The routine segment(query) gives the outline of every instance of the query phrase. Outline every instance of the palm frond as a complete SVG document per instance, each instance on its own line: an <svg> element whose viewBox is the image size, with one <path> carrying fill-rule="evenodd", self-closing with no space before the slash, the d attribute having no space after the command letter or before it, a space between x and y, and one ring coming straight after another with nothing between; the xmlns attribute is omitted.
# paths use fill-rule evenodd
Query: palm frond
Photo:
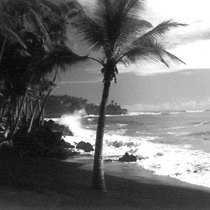
<svg viewBox="0 0 210 210"><path fill-rule="evenodd" d="M120 34L116 42L116 45L120 50L121 51L127 46L131 44L132 44L133 41L137 39L136 38L139 34L143 34L147 29L152 27L152 24L149 22L144 20L140 20L135 18L130 17L128 18L127 18L124 26L121 30ZM115 54L118 50L116 48Z"/></svg>
<svg viewBox="0 0 210 210"><path fill-rule="evenodd" d="M82 16L82 15L86 16L85 15L84 11L82 7L77 1L73 0L69 1L64 3L65 2L63 2L59 4L59 6L64 14L70 19L74 18L78 15Z"/></svg>
<svg viewBox="0 0 210 210"><path fill-rule="evenodd" d="M144 60L151 61L160 62L169 67L169 64L171 61L174 62L181 64L185 64L183 61L174 55L165 50L162 46L157 43L151 43L150 46L147 42L147 45L143 46L139 46L131 48L119 59L118 58L118 62L122 62L123 64L127 64L134 63L138 60Z"/></svg>
<svg viewBox="0 0 210 210"><path fill-rule="evenodd" d="M116 18L134 17L138 16L139 13L142 9L143 11L144 5L143 6L144 1L142 0L108 0L97 0L96 4L98 5L95 9L96 12L95 13L98 18L102 18L106 21L114 20Z"/></svg>
<svg viewBox="0 0 210 210"><path fill-rule="evenodd" d="M11 43L19 43L22 47L26 49L27 48L25 44L18 34L11 29L5 26L0 25L0 35L3 37Z"/></svg>
<svg viewBox="0 0 210 210"><path fill-rule="evenodd" d="M96 7L95 17L102 28L104 28L105 39L107 40L110 45L110 48L113 49L115 44L120 36L120 40L122 43L124 39L125 41L125 35L130 36L127 35L135 33L137 28L144 25L144 26L148 25L145 20L144 24L138 20L138 16L139 12L143 9L143 1L137 0L114 0L116 1L110 0L98 0L97 3L98 7ZM129 29L126 34L125 32L125 28ZM132 27L131 25L133 25L133 31L132 29L131 31Z"/></svg>
<svg viewBox="0 0 210 210"><path fill-rule="evenodd" d="M49 52L41 61L36 68L39 69L40 72L45 74L46 73L51 72L55 67L59 67L65 70L65 68L66 66L75 64L79 62L83 62L87 60L89 58L86 56L80 56L71 51L70 49L63 45L58 45L54 47L54 49Z"/></svg>
<svg viewBox="0 0 210 210"><path fill-rule="evenodd" d="M0 25L2 25L6 26L10 28L13 28L13 30L16 26L16 20L10 15L1 9L0 10Z"/></svg>
<svg viewBox="0 0 210 210"><path fill-rule="evenodd" d="M163 50L163 52L166 56L167 57L172 61L176 62L180 64L185 64L186 66L186 63L173 54L167 51L168 50Z"/></svg>
<svg viewBox="0 0 210 210"><path fill-rule="evenodd" d="M31 8L29 11L30 13L28 14L30 18L31 19L30 24L32 27L35 33L41 37L42 37L48 42L50 42L50 38L47 30L45 25L44 25L42 17L33 10Z"/></svg>
<svg viewBox="0 0 210 210"><path fill-rule="evenodd" d="M106 54L114 54L122 46L129 43L134 40L139 32L147 28L153 26L148 22L143 20L139 20L138 17L139 12L143 9L143 0L97 0L95 10L94 17L91 19L85 15L81 15L74 19L73 25L77 27L79 32L89 43L93 48L97 50L101 47L103 47Z"/></svg>
<svg viewBox="0 0 210 210"><path fill-rule="evenodd" d="M72 25L77 28L78 32L88 43L93 49L97 50L101 48L105 43L104 30L104 28L95 21L90 18L87 16L81 15L83 16L78 16L72 20Z"/></svg>
<svg viewBox="0 0 210 210"><path fill-rule="evenodd" d="M171 20L163 22L155 27L151 30L146 33L138 38L133 42L133 45L140 45L148 41L149 40L156 40L165 34L165 33L173 28L176 28L180 26L186 26L186 24L179 23L175 22L173 22Z"/></svg>
<svg viewBox="0 0 210 210"><path fill-rule="evenodd" d="M9 1L5 1L3 5L3 8L8 14L13 15L18 15L22 16L24 14L31 8L32 2L31 2L27 0L18 0L12 1L14 0L7 0Z"/></svg>
<svg viewBox="0 0 210 210"><path fill-rule="evenodd" d="M50 89L51 89L57 85L53 82L45 78L42 78L39 84L39 86L42 91L46 91Z"/></svg>
<svg viewBox="0 0 210 210"><path fill-rule="evenodd" d="M52 1L46 0L39 0L39 4L43 7L55 14L58 14L56 15L60 16L62 15L62 11L58 4Z"/></svg>

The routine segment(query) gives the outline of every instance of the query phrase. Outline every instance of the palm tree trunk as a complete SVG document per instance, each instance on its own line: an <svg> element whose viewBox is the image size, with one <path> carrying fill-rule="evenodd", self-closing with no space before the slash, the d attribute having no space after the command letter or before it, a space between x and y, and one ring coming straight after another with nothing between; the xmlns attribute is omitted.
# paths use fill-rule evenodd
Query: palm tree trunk
<svg viewBox="0 0 210 210"><path fill-rule="evenodd" d="M30 124L27 132L30 133L32 128L35 116L39 101L39 99L37 99L35 103L35 106L30 119Z"/></svg>
<svg viewBox="0 0 210 210"><path fill-rule="evenodd" d="M2 102L3 105L1 111L1 119L4 117L6 110L8 104L7 104L6 100L3 100L3 104Z"/></svg>
<svg viewBox="0 0 210 210"><path fill-rule="evenodd" d="M41 117L43 114L44 109L48 98L50 95L52 91L52 89L49 89L48 92L43 101L40 112L38 117L39 123L41 119ZM57 77L58 73L58 71L56 71L54 77L52 81L54 83Z"/></svg>
<svg viewBox="0 0 210 210"><path fill-rule="evenodd" d="M43 114L44 109L48 98L52 90L50 90L52 89L48 90L48 92L43 101L41 106L41 110L40 110L38 118L39 122L41 122L41 118Z"/></svg>
<svg viewBox="0 0 210 210"><path fill-rule="evenodd" d="M32 79L33 76L31 76L30 80L29 80L26 88L25 93L20 102L20 106L18 112L18 114L13 127L11 132L8 138L8 141L12 147L13 144L13 138L15 134L18 127L19 122L20 120L24 105L25 100L27 96L29 87L31 83Z"/></svg>
<svg viewBox="0 0 210 210"><path fill-rule="evenodd" d="M103 93L101 102L100 106L98 124L96 136L95 152L94 159L93 173L92 182L92 188L98 190L102 192L105 192L106 190L105 181L104 179L103 162L102 154L103 144L104 129L105 123L105 110L108 99L111 82L109 80L105 80L104 83Z"/></svg>
<svg viewBox="0 0 210 210"><path fill-rule="evenodd" d="M25 106L25 112L26 122L28 122L30 113L29 106L30 101L29 103L29 97L27 96L25 104L26 108Z"/></svg>
<svg viewBox="0 0 210 210"><path fill-rule="evenodd" d="M5 38L2 45L0 53L0 63L1 61L1 60L3 56L3 54L5 47L7 39L8 38Z"/></svg>

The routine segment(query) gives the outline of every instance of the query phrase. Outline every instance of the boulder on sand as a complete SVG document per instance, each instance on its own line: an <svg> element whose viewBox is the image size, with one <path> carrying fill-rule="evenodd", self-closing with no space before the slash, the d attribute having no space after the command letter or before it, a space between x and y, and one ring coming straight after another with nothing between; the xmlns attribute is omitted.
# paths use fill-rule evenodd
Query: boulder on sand
<svg viewBox="0 0 210 210"><path fill-rule="evenodd" d="M67 142L62 139L61 140L61 144L64 148L68 148L71 149L75 148L75 146L70 144L70 143Z"/></svg>
<svg viewBox="0 0 210 210"><path fill-rule="evenodd" d="M85 151L83 152L89 152L94 151L93 147L90 143L81 141L76 145L76 149L80 149Z"/></svg>
<svg viewBox="0 0 210 210"><path fill-rule="evenodd" d="M130 155L126 152L120 159L119 157L119 161L124 162L136 162L137 160L136 156L132 155L133 154Z"/></svg>

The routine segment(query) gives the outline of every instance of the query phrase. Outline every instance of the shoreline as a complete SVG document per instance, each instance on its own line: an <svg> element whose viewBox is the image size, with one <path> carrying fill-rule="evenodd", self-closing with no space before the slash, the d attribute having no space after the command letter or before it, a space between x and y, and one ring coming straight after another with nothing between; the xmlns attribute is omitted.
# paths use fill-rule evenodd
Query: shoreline
<svg viewBox="0 0 210 210"><path fill-rule="evenodd" d="M154 184L160 184L172 186L186 187L205 191L210 192L210 188L200 185L198 185L183 181L169 176L159 175L156 174L151 170L146 169L141 166L136 162L129 162L131 163L124 162L115 161L111 162L106 162L104 163L104 167L105 175L108 175L122 178L132 180L136 182L150 182ZM80 168L88 171L92 171L93 165L93 158L87 158L80 157L73 159L65 160L65 162L70 162L83 164Z"/></svg>
<svg viewBox="0 0 210 210"><path fill-rule="evenodd" d="M150 171L135 166L135 164L119 163L108 163L104 164L106 181L108 192L103 194L95 191L90 188L90 184L92 175L91 168L92 164L90 159L73 159L65 161L60 161L52 159L34 158L25 158L10 155L12 156L0 157L0 178L1 182L0 189L0 209L9 209L13 210L24 209L77 209L146 209L151 210L156 209L166 209L170 210L177 209L190 209L188 210L199 209L204 210L210 209L210 190L182 182L171 178L155 175ZM137 177L137 172L142 172Z"/></svg>

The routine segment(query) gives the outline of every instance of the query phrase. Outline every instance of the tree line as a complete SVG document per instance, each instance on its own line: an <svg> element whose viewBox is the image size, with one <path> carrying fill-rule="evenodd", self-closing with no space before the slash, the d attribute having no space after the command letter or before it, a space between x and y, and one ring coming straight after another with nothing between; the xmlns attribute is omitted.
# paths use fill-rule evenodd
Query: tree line
<svg viewBox="0 0 210 210"><path fill-rule="evenodd" d="M28 133L30 133L35 117L38 122L42 123L44 118L44 109L46 101L52 90L55 81L60 71L65 70L67 65L71 65L79 61L87 59L76 54L68 47L69 37L69 21L80 9L80 5L75 1L59 1L58 3L48 0L1 0L0 3L0 119L4 132L4 136L12 146L13 138L22 121L28 122ZM53 79L49 81L48 76L49 74L53 75Z"/></svg>
<svg viewBox="0 0 210 210"><path fill-rule="evenodd" d="M59 96L55 95L50 95L46 103L45 110L45 117L48 118L56 118L60 117L65 114L71 114L75 112L75 111L84 110L83 114L92 115L98 115L99 113L99 105L97 105L93 103L88 103L88 100L80 97L77 97L66 95ZM114 115L127 114L127 110L122 108L117 103L112 100L110 104L107 105L106 114L110 115Z"/></svg>

